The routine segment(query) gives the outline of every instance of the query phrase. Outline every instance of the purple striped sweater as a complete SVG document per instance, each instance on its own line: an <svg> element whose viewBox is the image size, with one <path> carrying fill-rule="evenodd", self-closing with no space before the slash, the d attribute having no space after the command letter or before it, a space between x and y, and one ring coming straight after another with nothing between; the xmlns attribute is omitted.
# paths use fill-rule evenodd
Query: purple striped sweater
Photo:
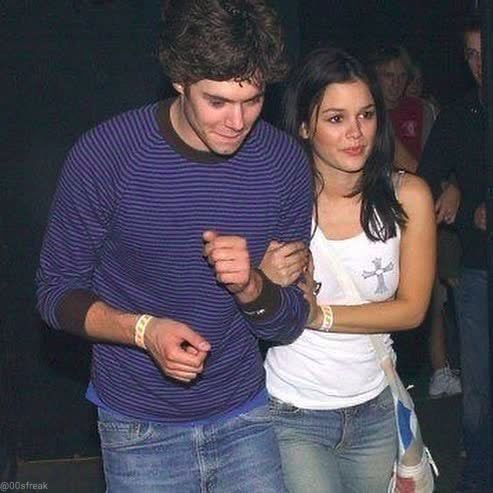
<svg viewBox="0 0 493 493"><path fill-rule="evenodd" d="M263 121L259 121L239 151L227 158L193 150L179 139L169 123L169 104L153 104L119 115L84 134L70 151L60 176L41 253L40 266L37 273L38 307L49 326L60 328L56 315L57 306L65 295L73 289L88 289L108 304L131 313L145 313L175 319L188 324L208 340L212 347L203 375L192 384L186 386L164 376L145 352L132 347L104 344L94 344L91 379L98 397L105 406L127 416L169 423L184 423L221 415L243 405L264 387L264 373L257 345L257 338L279 341L292 341L302 330L308 310L301 293L296 287L281 289L281 307L272 318L253 323L242 316L232 296L218 284L202 254L202 232L208 229L246 237L253 262L259 264L270 240L289 241L299 239L309 242L312 191L309 166L301 148L286 135Z"/></svg>

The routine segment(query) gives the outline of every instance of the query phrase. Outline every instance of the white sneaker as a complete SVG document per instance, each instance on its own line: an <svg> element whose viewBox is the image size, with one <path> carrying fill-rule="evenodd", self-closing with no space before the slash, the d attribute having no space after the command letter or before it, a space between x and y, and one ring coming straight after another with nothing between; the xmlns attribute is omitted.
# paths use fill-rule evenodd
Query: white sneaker
<svg viewBox="0 0 493 493"><path fill-rule="evenodd" d="M459 376L447 366L435 371L430 379L429 392L429 396L434 399L444 397L454 396L463 393Z"/></svg>

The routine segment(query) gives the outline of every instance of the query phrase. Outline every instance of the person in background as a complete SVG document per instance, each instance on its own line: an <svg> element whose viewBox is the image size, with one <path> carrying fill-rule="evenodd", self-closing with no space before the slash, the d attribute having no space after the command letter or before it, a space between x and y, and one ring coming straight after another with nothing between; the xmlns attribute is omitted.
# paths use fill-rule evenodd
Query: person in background
<svg viewBox="0 0 493 493"><path fill-rule="evenodd" d="M425 93L425 83L423 71L421 64L415 60L411 60L411 70L406 88L404 92L404 97L413 97L422 99L425 103L429 105L434 121L438 115L440 106L438 102L431 93L427 91Z"/></svg>
<svg viewBox="0 0 493 493"><path fill-rule="evenodd" d="M460 193L453 173L442 185L442 192L436 207L438 227L438 256L437 275L434 285L429 312L429 350L432 373L428 389L429 396L433 398L448 397L462 393L460 378L456 369L451 369L448 357L447 342L454 339L450 331L456 331L454 303L450 293L457 281L459 265L460 243L453 225L460 201ZM438 102L429 94L424 97L424 75L420 64L413 59L411 66L411 74L405 90L405 96L422 99L424 105L428 106L435 120L438 114Z"/></svg>
<svg viewBox="0 0 493 493"><path fill-rule="evenodd" d="M462 246L462 267L457 286L454 291L460 341L461 376L463 393L463 442L466 454L465 465L458 491L487 491L491 488L490 439L491 422L489 377L490 371L487 282L486 221L485 203L486 195L486 163L485 159L486 133L486 112L483 100L483 90L481 48L481 19L476 13L466 19L463 31L464 55L475 82L474 89L449 107L441 111L424 150L420 168L421 175L428 181L436 197L440 196L442 183L453 171L461 192L461 199L455 222Z"/></svg>
<svg viewBox="0 0 493 493"><path fill-rule="evenodd" d="M396 138L396 149L395 160L397 166L414 173L418 170L420 157L436 116L433 107L419 96L422 90L422 80L406 49L401 46L389 46L374 53L370 59L375 70L384 96L385 104L391 118ZM430 336L428 340L431 364L433 371L429 388L430 397L439 397L457 394L461 392L459 377L448 366L443 313L443 308L446 298L446 289L437 277L435 282L430 310ZM443 182L443 194L437 202L437 214L438 222L445 222L438 217L446 209L448 221L452 218L453 212L458 205L458 191L456 186ZM414 94L406 94L410 86L414 90Z"/></svg>
<svg viewBox="0 0 493 493"><path fill-rule="evenodd" d="M460 194L454 172L440 185L440 192L435 205L438 232L437 271L429 313L429 321L430 333L428 342L431 368L432 372L428 389L428 393L431 398L437 398L454 396L462 393L462 387L458 369L458 360L459 344L457 340L456 313L452 290L457 286L460 270L461 243L454 224L460 202ZM454 367L450 367L449 354L449 347L452 351Z"/></svg>
<svg viewBox="0 0 493 493"><path fill-rule="evenodd" d="M284 128L304 145L311 160L316 194L310 247L314 268L305 273L305 280L299 283L311 307L307 328L295 342L270 348L266 358L267 387L271 397L271 413L279 442L286 484L290 493L360 491L376 493L387 491L397 453L397 440L393 399L385 377L371 345L369 334L381 333L393 358L389 332L408 330L420 325L426 313L434 277L436 231L432 197L424 181L413 175L395 171L393 164L393 142L390 124L378 83L357 59L337 48L324 48L311 53L293 75L288 85L284 106ZM292 269L288 246L277 244L264 255L261 267L270 279L282 285L290 284L301 272ZM329 250L351 277L363 301L348 293L339 282L328 256Z"/></svg>
<svg viewBox="0 0 493 493"><path fill-rule="evenodd" d="M303 247L309 241L312 195L309 165L302 149L288 136L260 119L266 85L285 77L287 66L279 19L263 0L170 0L164 4L159 58L178 96L116 116L84 134L69 152L60 178L44 240L37 278L39 311L50 326L94 340L91 380L86 396L98 407L98 421L107 491L141 493L198 491L279 493L285 491L278 448L268 410L263 366L257 339L290 342L302 333L309 311L301 290L295 286L279 287L267 279L257 267L271 239L294 242L290 258L301 267L307 262Z"/></svg>
<svg viewBox="0 0 493 493"><path fill-rule="evenodd" d="M435 281L429 313L429 324L430 328L429 345L430 362L432 371L428 389L428 393L431 398L451 397L462 393L462 389L459 372L456 365L452 367L448 357L448 349L453 343L449 340L455 341L456 322L455 309L453 301L453 290L457 283L460 267L460 243L455 230L438 224L438 253L437 277ZM452 356L458 354L458 347L453 347ZM457 360L452 362L457 364Z"/></svg>
<svg viewBox="0 0 493 493"><path fill-rule="evenodd" d="M376 72L383 94L386 108L390 116L395 134L396 144L395 162L398 167L414 173L416 172L423 147L434 120L433 113L430 107L422 99L411 96L405 96L405 90L412 74L412 63L406 50L401 46L388 46L373 53L369 58L369 62Z"/></svg>

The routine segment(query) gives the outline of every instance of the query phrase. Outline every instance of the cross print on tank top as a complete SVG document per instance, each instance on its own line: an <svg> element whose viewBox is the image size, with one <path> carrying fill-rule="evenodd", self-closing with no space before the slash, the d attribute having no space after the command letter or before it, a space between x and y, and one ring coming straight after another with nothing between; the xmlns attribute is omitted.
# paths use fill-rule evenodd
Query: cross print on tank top
<svg viewBox="0 0 493 493"><path fill-rule="evenodd" d="M389 262L388 266L382 267L382 258L375 258L372 262L375 267L375 271L363 271L362 276L365 279L376 276L377 278L377 287L374 294L380 294L384 293L389 290L385 283L384 274L393 270L394 266L394 262Z"/></svg>

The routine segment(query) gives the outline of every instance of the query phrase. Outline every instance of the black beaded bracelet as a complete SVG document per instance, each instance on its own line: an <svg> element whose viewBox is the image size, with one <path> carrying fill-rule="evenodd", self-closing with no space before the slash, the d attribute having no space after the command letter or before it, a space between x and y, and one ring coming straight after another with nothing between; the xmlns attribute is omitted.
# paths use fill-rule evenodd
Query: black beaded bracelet
<svg viewBox="0 0 493 493"><path fill-rule="evenodd" d="M247 303L238 303L239 306L243 314L252 321L256 321L270 317L277 312L281 304L280 287L274 283L259 269L255 269L258 274L262 277L262 289L258 297L254 301Z"/></svg>

